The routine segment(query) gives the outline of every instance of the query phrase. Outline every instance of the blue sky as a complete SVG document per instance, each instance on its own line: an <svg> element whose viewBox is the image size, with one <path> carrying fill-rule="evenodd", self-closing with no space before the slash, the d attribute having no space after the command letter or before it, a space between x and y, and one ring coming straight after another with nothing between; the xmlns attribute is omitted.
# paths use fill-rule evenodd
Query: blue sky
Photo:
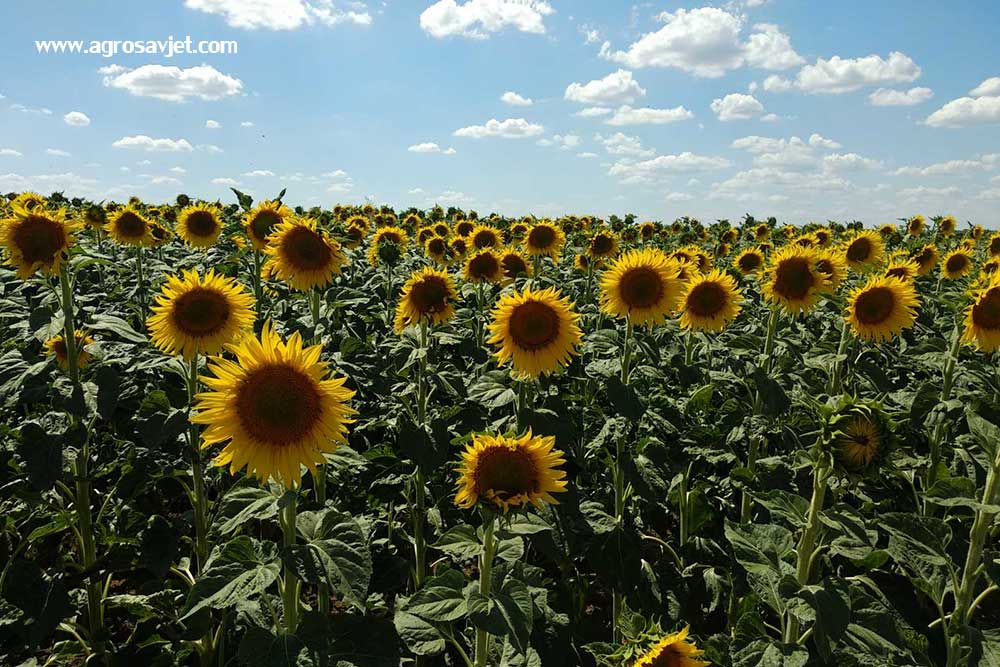
<svg viewBox="0 0 1000 667"><path fill-rule="evenodd" d="M643 218L777 216L784 220L861 219L874 224L917 213L945 214L995 227L1000 195L1000 51L995 35L1000 9L996 2L805 2L801 0L743 0L726 3L493 0L354 2L339 0L159 0L146 2L94 1L5 3L0 112L0 191L31 189L121 200L134 193L149 201L172 199L178 192L232 202L231 184L260 198L288 188L287 201L311 206L370 201L398 206L443 204L511 214L634 213ZM237 54L126 54L38 53L37 40L164 40L237 40Z"/></svg>

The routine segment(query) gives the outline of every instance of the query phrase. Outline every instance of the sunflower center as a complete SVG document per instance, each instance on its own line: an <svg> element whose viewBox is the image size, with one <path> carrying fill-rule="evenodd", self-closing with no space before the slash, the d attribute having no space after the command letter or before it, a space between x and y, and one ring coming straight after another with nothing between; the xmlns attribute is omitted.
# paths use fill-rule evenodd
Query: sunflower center
<svg viewBox="0 0 1000 667"><path fill-rule="evenodd" d="M670 645L665 647L648 663L649 667L684 667L688 662L685 654Z"/></svg>
<svg viewBox="0 0 1000 667"><path fill-rule="evenodd" d="M444 240L438 237L434 238L429 240L427 244L427 248L430 253L435 256L444 256L446 248Z"/></svg>
<svg viewBox="0 0 1000 667"><path fill-rule="evenodd" d="M64 338L59 338L52 343L52 348L58 358L62 359L67 357L67 352L66 343Z"/></svg>
<svg viewBox="0 0 1000 667"><path fill-rule="evenodd" d="M968 263L968 258L964 255L958 254L947 259L946 268L950 273L956 273L965 269Z"/></svg>
<svg viewBox="0 0 1000 667"><path fill-rule="evenodd" d="M267 209L265 209L258 212L253 219L250 226L254 235L259 239L266 239L277 225L282 222L282 218L277 212Z"/></svg>
<svg viewBox="0 0 1000 667"><path fill-rule="evenodd" d="M51 263L66 244L66 232L61 224L44 216L30 215L18 224L13 236L14 243L20 252L25 262L32 264L36 262Z"/></svg>
<svg viewBox="0 0 1000 667"><path fill-rule="evenodd" d="M631 308L649 308L659 301L664 291L664 286L661 276L654 270L648 267L638 267L629 270L621 276L619 290L622 300Z"/></svg>
<svg viewBox="0 0 1000 667"><path fill-rule="evenodd" d="M496 257L488 253L483 253L470 260L469 267L469 272L472 277L478 279L486 278L495 275L499 267L498 266Z"/></svg>
<svg viewBox="0 0 1000 667"><path fill-rule="evenodd" d="M972 311L972 319L974 324L982 329L995 331L1000 329L1000 288L992 288L987 293L979 302L974 305Z"/></svg>
<svg viewBox="0 0 1000 667"><path fill-rule="evenodd" d="M862 237L855 240L849 245L846 255L849 260L855 262L862 262L867 261L872 251L872 245L870 240Z"/></svg>
<svg viewBox="0 0 1000 667"><path fill-rule="evenodd" d="M728 294L722 286L714 282L704 282L694 286L688 295L686 302L687 311L696 316L706 318L713 317L725 308L728 300Z"/></svg>
<svg viewBox="0 0 1000 667"><path fill-rule="evenodd" d="M759 268L761 264L761 256L751 253L742 256L739 258L738 263L741 270L746 271L753 271Z"/></svg>
<svg viewBox="0 0 1000 667"><path fill-rule="evenodd" d="M875 287L859 294L854 303L854 314L862 324L875 325L883 323L894 313L896 298L892 290L888 287Z"/></svg>
<svg viewBox="0 0 1000 667"><path fill-rule="evenodd" d="M301 371L284 364L277 363L256 368L245 377L237 388L236 409L241 425L250 437L263 443L280 446L299 442L308 436L321 417L321 397L314 380Z"/></svg>
<svg viewBox="0 0 1000 667"><path fill-rule="evenodd" d="M474 474L475 485L477 494L487 497L491 496L503 500L524 494L538 493L540 485L537 466L529 453L520 449L513 449L506 447L492 447L482 452Z"/></svg>
<svg viewBox="0 0 1000 667"><path fill-rule="evenodd" d="M217 223L214 215L208 211L197 210L192 212L187 219L187 228L194 236L206 237L214 234L217 228Z"/></svg>
<svg viewBox="0 0 1000 667"><path fill-rule="evenodd" d="M591 247L591 251L595 254L604 254L610 252L612 248L612 239L605 235L598 235L592 240Z"/></svg>
<svg viewBox="0 0 1000 667"><path fill-rule="evenodd" d="M530 351L543 349L556 340L560 332L560 325L558 313L550 306L538 301L527 301L514 309L510 316L509 327L513 340L518 347Z"/></svg>
<svg viewBox="0 0 1000 667"><path fill-rule="evenodd" d="M296 270L305 271L322 269L328 265L332 254L331 249L320 234L304 226L297 226L286 235L282 243L283 254L287 260Z"/></svg>
<svg viewBox="0 0 1000 667"><path fill-rule="evenodd" d="M996 255L1000 254L1000 237L996 237L991 239L989 247L989 251L991 255Z"/></svg>
<svg viewBox="0 0 1000 667"><path fill-rule="evenodd" d="M803 257L793 257L781 261L775 271L774 291L788 299L803 299L813 287L816 282L808 259Z"/></svg>
<svg viewBox="0 0 1000 667"><path fill-rule="evenodd" d="M456 225L456 233L461 236L465 236L469 234L472 230L474 228L473 224L467 221L463 221Z"/></svg>
<svg viewBox="0 0 1000 667"><path fill-rule="evenodd" d="M449 292L447 285L439 276L426 276L411 287L408 297L416 310L421 314L428 314L441 312L447 307Z"/></svg>
<svg viewBox="0 0 1000 667"><path fill-rule="evenodd" d="M519 275L527 273L527 266L523 258L514 254L508 254L503 257L501 262L506 276L511 277L515 277Z"/></svg>
<svg viewBox="0 0 1000 667"><path fill-rule="evenodd" d="M138 215L130 211L124 211L119 217L116 223L116 229L121 236L131 238L136 238L144 236L146 232L146 224Z"/></svg>
<svg viewBox="0 0 1000 667"><path fill-rule="evenodd" d="M553 228L546 226L537 226L530 231L528 238L529 244L540 249L546 249L555 243L556 238L556 234Z"/></svg>
<svg viewBox="0 0 1000 667"><path fill-rule="evenodd" d="M228 321L230 314L230 304L225 295L215 290L202 287L196 287L179 296L173 303L172 316L175 325L187 335L197 337L210 336L219 331Z"/></svg>
<svg viewBox="0 0 1000 667"><path fill-rule="evenodd" d="M475 247L481 249L494 246L496 245L497 240L495 236L491 231L483 230L476 234L473 240Z"/></svg>
<svg viewBox="0 0 1000 667"><path fill-rule="evenodd" d="M901 279L907 279L909 275L906 266L900 266L887 269L886 275L890 277L895 277Z"/></svg>

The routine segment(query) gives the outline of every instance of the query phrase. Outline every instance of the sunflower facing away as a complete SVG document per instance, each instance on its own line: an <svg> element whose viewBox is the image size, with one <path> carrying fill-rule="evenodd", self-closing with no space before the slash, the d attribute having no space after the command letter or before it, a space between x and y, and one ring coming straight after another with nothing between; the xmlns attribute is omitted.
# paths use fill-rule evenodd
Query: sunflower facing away
<svg viewBox="0 0 1000 667"><path fill-rule="evenodd" d="M220 353L225 345L236 341L243 332L253 325L255 319L253 298L235 279L216 274L211 269L203 278L194 270L187 270L182 277L168 275L160 293L156 298L147 323L153 344L162 351L170 355L181 354L188 360L197 354L212 355Z"/></svg>
<svg viewBox="0 0 1000 667"><path fill-rule="evenodd" d="M473 436L472 441L462 453L455 503L459 508L470 509L481 500L499 508L504 512L530 503L536 506L559 503L552 494L566 491L566 472L558 468L565 463L563 452L554 448L555 438L551 436L533 436L530 428L525 435L517 436L478 434Z"/></svg>
<svg viewBox="0 0 1000 667"><path fill-rule="evenodd" d="M844 244L844 252L847 263L853 270L864 271L881 262L884 254L884 241L878 233L869 230L859 232L852 238Z"/></svg>
<svg viewBox="0 0 1000 667"><path fill-rule="evenodd" d="M1000 349L1000 273L994 273L985 285L972 291L972 302L966 310L964 335L963 340L968 343L974 343L983 351L989 353Z"/></svg>
<svg viewBox="0 0 1000 667"><path fill-rule="evenodd" d="M499 283L503 277L502 265L499 257L492 248L485 248L468 255L464 266L463 277L467 282L476 283Z"/></svg>
<svg viewBox="0 0 1000 667"><path fill-rule="evenodd" d="M815 251L791 246L785 246L774 253L766 269L766 275L763 286L766 299L770 302L778 304L790 313L809 312L816 306L822 293L827 288L828 278L818 268L819 255Z"/></svg>
<svg viewBox="0 0 1000 667"><path fill-rule="evenodd" d="M15 217L0 221L0 242L6 254L6 263L16 269L17 276L22 279L26 279L39 270L51 274L58 272L67 250L75 243L73 233L78 229L79 223L67 219L63 211L50 212L36 205L30 211L25 209L15 209Z"/></svg>
<svg viewBox="0 0 1000 667"><path fill-rule="evenodd" d="M137 210L130 205L115 212L105 226L105 231L117 242L124 245L141 246L151 246L153 241L151 223Z"/></svg>
<svg viewBox="0 0 1000 667"><path fill-rule="evenodd" d="M827 428L826 441L838 466L850 474L859 474L876 470L891 450L893 442L893 423L876 402L855 402L851 399L845 399L848 404L841 406L831 419Z"/></svg>
<svg viewBox="0 0 1000 667"><path fill-rule="evenodd" d="M177 218L176 233L191 247L205 248L212 246L220 236L222 229L222 224L216 208L208 204L198 204L184 208Z"/></svg>
<svg viewBox="0 0 1000 667"><path fill-rule="evenodd" d="M900 334L904 329L912 327L915 321L919 300L912 282L893 277L873 276L868 282L852 291L849 297L845 317L855 335L862 339L880 342L887 341Z"/></svg>
<svg viewBox="0 0 1000 667"><path fill-rule="evenodd" d="M748 248L740 253L733 262L733 266L743 275L754 275L758 273L764 264L764 255L759 249L753 248Z"/></svg>
<svg viewBox="0 0 1000 667"><path fill-rule="evenodd" d="M268 321L259 338L250 335L226 348L236 356L236 361L214 356L207 369L213 374L200 377L209 390L196 395L196 413L191 418L192 422L205 425L202 435L202 448L225 442L223 450L214 460L215 465L229 466L231 474L246 466L248 474L263 480L274 478L288 487L301 483L301 465L314 471L328 453L346 440L347 427L356 411L347 404L354 392L344 387L345 378L329 377L327 363L320 361L321 345L304 348L298 332L283 342Z"/></svg>
<svg viewBox="0 0 1000 667"><path fill-rule="evenodd" d="M405 327L417 324L423 319L432 324L439 324L451 320L455 315L454 304L459 299L453 278L445 271L429 267L425 267L412 275L403 286L402 293L396 311L394 324L396 333L402 332Z"/></svg>
<svg viewBox="0 0 1000 667"><path fill-rule="evenodd" d="M680 631L666 636L659 641L634 663L633 667L707 667L712 663L699 659L703 652L692 642L686 641L689 633L689 626Z"/></svg>
<svg viewBox="0 0 1000 667"><path fill-rule="evenodd" d="M682 287L679 262L669 258L659 249L646 248L629 252L619 257L601 277L601 308L605 313L618 318L626 318L634 324L640 325L644 324L653 325L662 324L669 315L677 309Z"/></svg>
<svg viewBox="0 0 1000 667"><path fill-rule="evenodd" d="M268 273L277 277L292 287L301 291L325 287L332 281L334 275L339 274L347 260L339 243L324 232L317 230L315 220L289 217L271 235L267 246L264 251L268 258L266 268Z"/></svg>
<svg viewBox="0 0 1000 667"><path fill-rule="evenodd" d="M942 261L942 271L946 279L951 280L956 280L966 275L971 271L973 264L971 256L966 252L960 249L956 249L947 254Z"/></svg>
<svg viewBox="0 0 1000 667"><path fill-rule="evenodd" d="M529 255L536 256L546 256L557 259L566 240L565 233L558 227L548 222L543 221L535 224L529 231L524 240L524 246Z"/></svg>
<svg viewBox="0 0 1000 667"><path fill-rule="evenodd" d="M266 247L270 234L286 219L294 213L279 201L264 200L245 215L244 226L253 246L257 250L262 250Z"/></svg>
<svg viewBox="0 0 1000 667"><path fill-rule="evenodd" d="M578 325L579 316L573 309L573 304L554 287L536 291L529 288L503 296L492 313L493 320L489 327L491 336L487 342L499 348L495 355L500 366L511 360L514 376L534 378L554 372L569 364L572 355L576 354L583 335Z"/></svg>
<svg viewBox="0 0 1000 667"><path fill-rule="evenodd" d="M399 227L390 225L386 225L377 229L371 239L367 255L369 263L373 266L379 266L384 263L393 264L399 259L409 244L409 239L406 231Z"/></svg>
<svg viewBox="0 0 1000 667"><path fill-rule="evenodd" d="M69 364L68 353L65 342L64 334L59 334L45 341L44 350L47 355L54 356L59 366L65 371L69 371ZM92 355L86 351L85 347L94 344L95 340L83 331L78 329L74 332L77 354L77 368L82 369L88 365Z"/></svg>
<svg viewBox="0 0 1000 667"><path fill-rule="evenodd" d="M680 324L682 328L687 329L710 331L720 331L731 321L737 317L741 309L740 304L741 296L734 279L729 275L717 269L705 275L699 274L693 277L685 286L680 298Z"/></svg>

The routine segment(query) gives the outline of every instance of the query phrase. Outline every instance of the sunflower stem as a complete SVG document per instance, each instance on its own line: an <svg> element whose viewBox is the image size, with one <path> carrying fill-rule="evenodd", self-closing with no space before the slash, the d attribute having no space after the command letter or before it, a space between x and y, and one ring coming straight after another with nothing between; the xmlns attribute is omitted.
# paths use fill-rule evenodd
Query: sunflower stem
<svg viewBox="0 0 1000 667"><path fill-rule="evenodd" d="M144 266L143 262L144 256L144 249L141 245L137 247L136 261L137 289L138 299L141 310L141 320L145 315L145 302L144 279Z"/></svg>
<svg viewBox="0 0 1000 667"><path fill-rule="evenodd" d="M829 382L827 393L832 396L840 394L842 390L844 369L845 365L848 347L852 339L850 328L845 319L841 318L841 335L837 351L837 356L835 360L832 375Z"/></svg>
<svg viewBox="0 0 1000 667"><path fill-rule="evenodd" d="M764 358L762 369L769 377L773 368L773 354L777 330L780 317L780 308L772 307L766 330L763 354ZM747 468L753 476L755 472L757 461L762 443L761 438L754 437L751 441L748 456ZM742 492L740 515L740 522L745 523L749 522L753 503L749 488L744 488ZM763 397L759 389L756 394L754 406L754 416L760 416L763 411Z"/></svg>
<svg viewBox="0 0 1000 667"><path fill-rule="evenodd" d="M944 361L944 365L941 391L939 397L939 402L944 403L951 399L954 375L961 345L961 330L957 323L952 334L951 346ZM940 418L936 424L932 433L930 443L929 464L924 481L924 490L925 494L937 480L941 454L941 449L947 428L946 419ZM934 505L925 497L922 507L922 514L929 515L934 511Z"/></svg>
<svg viewBox="0 0 1000 667"><path fill-rule="evenodd" d="M321 298L320 290L317 287L310 291L310 309L312 324L312 344L320 343L318 334L319 330L319 325Z"/></svg>
<svg viewBox="0 0 1000 667"><path fill-rule="evenodd" d="M189 362L187 380L189 413L189 448L192 465L193 485L193 498L196 540L195 541L195 574L199 573L204 566L208 555L207 522L208 499L205 488L204 467L201 450L199 446L199 426L190 420L191 415L195 407L195 401L198 390L198 356L196 352Z"/></svg>
<svg viewBox="0 0 1000 667"><path fill-rule="evenodd" d="M261 252L254 248L252 252L253 257L254 271L252 279L255 301L257 306L258 318L262 313L263 292L262 277L262 265Z"/></svg>
<svg viewBox="0 0 1000 667"><path fill-rule="evenodd" d="M797 546L797 556L796 579L800 587L808 585L820 527L820 516L823 506L830 470L821 460L814 464L813 486L812 495L806 521ZM798 618L789 614L785 625L784 642L788 644L798 643L800 636L800 626Z"/></svg>
<svg viewBox="0 0 1000 667"><path fill-rule="evenodd" d="M495 546L494 535L495 519L490 513L483 527L483 537L482 552L480 556L480 582L479 591L481 595L487 599L490 595L492 580L492 568ZM490 634L478 627L476 631L475 658L474 667L485 667L488 659Z"/></svg>
<svg viewBox="0 0 1000 667"><path fill-rule="evenodd" d="M287 563L284 567L282 593L285 628L286 634L294 634L298 625L299 603L299 583L292 568ZM281 526L283 534L283 543L286 548L294 546L296 538L297 492L291 495L288 503L281 511Z"/></svg>
<svg viewBox="0 0 1000 667"><path fill-rule="evenodd" d="M94 538L90 497L89 467L89 432L77 455L74 466L75 484L75 506L78 523L83 571L87 572L87 593L88 617L91 642L95 652L102 653L104 631L103 612L103 595L101 583L97 573L92 571L96 563L96 543Z"/></svg>
<svg viewBox="0 0 1000 667"><path fill-rule="evenodd" d="M62 307L64 319L64 342L67 355L67 362L71 381L75 384L79 381L79 352L77 346L75 331L73 296L67 261L61 263L59 274L62 300Z"/></svg>
<svg viewBox="0 0 1000 667"><path fill-rule="evenodd" d="M415 507L412 513L415 564L414 571L414 584L416 591L423 587L426 570L426 548L424 532L425 514L425 482L422 469L418 462L414 470L413 479ZM428 324L425 318L421 318L420 325L420 336L419 341L421 353L418 369L418 392L417 415L418 427L422 430L426 429L428 392L427 387L427 368Z"/></svg>

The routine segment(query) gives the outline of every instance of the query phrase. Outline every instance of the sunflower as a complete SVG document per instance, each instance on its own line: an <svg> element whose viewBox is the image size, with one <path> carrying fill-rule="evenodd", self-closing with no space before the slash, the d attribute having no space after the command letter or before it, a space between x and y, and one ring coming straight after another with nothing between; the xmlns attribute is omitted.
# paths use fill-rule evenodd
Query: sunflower
<svg viewBox="0 0 1000 667"><path fill-rule="evenodd" d="M689 626L680 631L669 635L660 640L634 663L632 667L707 667L712 663L699 659L704 652L697 648L696 644L686 641L689 633Z"/></svg>
<svg viewBox="0 0 1000 667"><path fill-rule="evenodd" d="M388 225L377 229L370 242L367 256L369 263L373 266L378 266L383 263L394 264L402 255L409 243L408 235L401 227Z"/></svg>
<svg viewBox="0 0 1000 667"><path fill-rule="evenodd" d="M315 220L289 217L270 235L268 244L264 251L267 256L266 273L277 277L295 289L303 291L328 286L335 275L341 273L341 268L347 261L339 243L324 232L317 229Z"/></svg>
<svg viewBox="0 0 1000 667"><path fill-rule="evenodd" d="M406 326L414 325L425 319L432 324L440 324L451 320L455 315L454 304L458 298L454 281L447 271L426 267L413 273L404 285L395 316L395 331L400 334Z"/></svg>
<svg viewBox="0 0 1000 667"><path fill-rule="evenodd" d="M370 221L366 216L358 215L352 215L346 219L345 224L348 228L355 227L359 229L362 233L362 238L367 235L370 227Z"/></svg>
<svg viewBox="0 0 1000 667"><path fill-rule="evenodd" d="M981 275L991 275L998 272L998 269L1000 269L1000 258L993 257L984 263L981 268Z"/></svg>
<svg viewBox="0 0 1000 667"><path fill-rule="evenodd" d="M733 266L743 275L753 275L758 273L764 264L764 257L763 252L756 248L748 248L740 253L733 262Z"/></svg>
<svg viewBox="0 0 1000 667"><path fill-rule="evenodd" d="M824 293L835 293L847 278L848 274L848 269L847 262L843 253L839 252L835 249L828 248L816 250L816 268L825 277L827 282L823 289Z"/></svg>
<svg viewBox="0 0 1000 667"><path fill-rule="evenodd" d="M736 229L732 228L728 228L720 234L720 242L730 245L738 240L738 233Z"/></svg>
<svg viewBox="0 0 1000 667"><path fill-rule="evenodd" d="M924 216L918 214L910 218L907 222L907 233L911 236L915 237L920 235L923 231L925 226L925 220Z"/></svg>
<svg viewBox="0 0 1000 667"><path fill-rule="evenodd" d="M830 245L833 239L833 235L830 229L825 227L821 227L813 232L813 236L818 246L822 248L826 248Z"/></svg>
<svg viewBox="0 0 1000 667"><path fill-rule="evenodd" d="M877 470L881 463L891 451L893 443L893 423L884 412L879 404L874 402L856 402L852 399L846 398L829 419L826 427L825 442L831 452L838 467L849 474L856 475Z"/></svg>
<svg viewBox="0 0 1000 667"><path fill-rule="evenodd" d="M918 276L925 276L932 272L939 260L939 254L936 246L928 244L924 246L912 256L918 265Z"/></svg>
<svg viewBox="0 0 1000 667"><path fill-rule="evenodd" d="M462 453L455 503L459 508L472 509L480 500L500 508L504 513L529 503L538 506L558 503L552 494L567 491L566 473L558 467L566 463L563 452L555 448L555 438L551 436L534 436L530 429L520 436L476 434Z"/></svg>
<svg viewBox="0 0 1000 667"><path fill-rule="evenodd" d="M733 278L729 275L717 269L705 275L699 274L693 277L685 286L679 300L681 313L680 326L685 329L709 331L720 331L731 321L737 317L741 309L740 305L741 295Z"/></svg>
<svg viewBox="0 0 1000 667"><path fill-rule="evenodd" d="M247 473L263 480L273 477L288 487L300 484L302 464L313 471L338 444L346 441L347 425L354 421L349 417L356 412L347 404L354 392L344 387L345 378L329 378L327 364L320 361L321 345L304 348L299 332L283 343L268 321L259 337L249 336L227 346L236 361L214 356L208 366L213 375L200 378L210 390L196 395L196 413L190 418L193 423L207 425L202 434L202 448L227 443L214 462L218 466L228 465L232 474L246 465Z"/></svg>
<svg viewBox="0 0 1000 667"><path fill-rule="evenodd" d="M656 232L657 228L655 223L651 222L643 222L639 228L639 235L642 240L647 241L652 239Z"/></svg>
<svg viewBox="0 0 1000 667"><path fill-rule="evenodd" d="M451 240L449 244L452 253L456 259L464 258L468 251L468 245L467 240L463 237L456 237Z"/></svg>
<svg viewBox="0 0 1000 667"><path fill-rule="evenodd" d="M69 372L69 360L64 335L60 334L45 341L44 350L47 355L54 356L59 366L65 371ZM94 344L95 340L84 331L76 329L74 335L77 353L77 369L83 369L88 365L92 355L86 351L86 347Z"/></svg>
<svg viewBox="0 0 1000 667"><path fill-rule="evenodd" d="M151 223L150 233L152 237L151 247L157 248L165 245L173 238L173 233L165 226L157 222Z"/></svg>
<svg viewBox="0 0 1000 667"><path fill-rule="evenodd" d="M844 254L848 264L853 270L864 271L881 262L884 254L884 242L878 234L869 230L858 232L844 244Z"/></svg>
<svg viewBox="0 0 1000 667"><path fill-rule="evenodd" d="M988 251L991 257L996 257L1000 256L1000 232L997 232L990 236L988 247Z"/></svg>
<svg viewBox="0 0 1000 667"><path fill-rule="evenodd" d="M489 225L482 224L476 226L468 237L473 247L480 250L488 248L498 247L501 243L500 235L497 229Z"/></svg>
<svg viewBox="0 0 1000 667"><path fill-rule="evenodd" d="M447 240L438 236L434 236L426 240L423 246L424 251L428 258L442 265L447 265L450 263L449 254L449 246Z"/></svg>
<svg viewBox="0 0 1000 667"><path fill-rule="evenodd" d="M253 246L257 250L263 250L266 246L270 235L289 217L293 215L293 211L279 201L264 200L245 215L244 226Z"/></svg>
<svg viewBox="0 0 1000 667"><path fill-rule="evenodd" d="M124 245L141 246L152 246L153 238L151 232L151 224L134 206L130 205L117 211L111 218L105 226L105 231L117 242Z"/></svg>
<svg viewBox="0 0 1000 667"><path fill-rule="evenodd" d="M960 249L956 249L947 254L944 258L942 264L942 270L945 278L949 280L955 280L964 276L971 271L973 264L971 256L966 252Z"/></svg>
<svg viewBox="0 0 1000 667"><path fill-rule="evenodd" d="M585 273L590 270L599 270L604 268L604 261L599 259L597 260L593 260L584 253L575 255L574 260L574 266L581 272Z"/></svg>
<svg viewBox="0 0 1000 667"><path fill-rule="evenodd" d="M532 269L531 265L521 253L516 248L507 248L500 254L500 263L506 280L511 281L520 276L532 276Z"/></svg>
<svg viewBox="0 0 1000 667"><path fill-rule="evenodd" d="M896 277L873 276L864 284L851 292L845 314L845 320L859 338L878 342L887 341L900 334L904 329L912 327L916 318L916 308L920 303L912 282L902 280Z"/></svg>
<svg viewBox="0 0 1000 667"><path fill-rule="evenodd" d="M347 227L344 233L344 244L347 248L352 249L359 247L365 238L367 233L363 227L360 227L350 223Z"/></svg>
<svg viewBox="0 0 1000 667"><path fill-rule="evenodd" d="M147 322L153 344L162 351L170 355L181 354L188 359L200 354L219 354L225 345L236 341L244 331L253 325L255 319L253 298L235 279L216 274L211 269L203 278L194 270L187 270L182 277L169 274L151 309L152 314Z"/></svg>
<svg viewBox="0 0 1000 667"><path fill-rule="evenodd" d="M993 352L1000 348L1000 273L994 273L983 286L974 290L972 294L972 304L966 309L965 326L963 340L968 343L977 345L979 349L985 352Z"/></svg>
<svg viewBox="0 0 1000 667"><path fill-rule="evenodd" d="M529 287L522 291L508 294L501 298L492 314L493 320L489 327L491 336L488 342L499 348L495 355L500 366L511 360L515 376L536 378L542 374L549 374L567 365L582 339L582 333L577 323L579 316L573 309L573 303L554 288L534 291Z"/></svg>
<svg viewBox="0 0 1000 667"><path fill-rule="evenodd" d="M7 256L6 263L16 269L17 276L22 279L26 279L39 270L49 274L57 273L67 252L75 243L74 232L78 230L80 223L67 219L63 210L50 212L36 205L29 210L23 208L15 209L15 216L0 222L0 242Z"/></svg>
<svg viewBox="0 0 1000 667"><path fill-rule="evenodd" d="M756 240L760 241L770 238L771 230L768 224L762 223L755 226L753 230L753 235Z"/></svg>
<svg viewBox="0 0 1000 667"><path fill-rule="evenodd" d="M897 230L895 225L891 223L885 223L879 227L878 232L883 239L887 239L895 234Z"/></svg>
<svg viewBox="0 0 1000 667"><path fill-rule="evenodd" d="M663 323L668 315L677 309L683 285L680 275L681 264L657 249L647 248L629 252L619 257L601 277L601 308L605 313L618 318L626 318L634 324L647 324L651 326Z"/></svg>
<svg viewBox="0 0 1000 667"><path fill-rule="evenodd" d="M884 275L890 277L896 277L904 281L912 280L918 275L919 267L918 263L914 260L903 255L902 257L895 257L890 260L885 270Z"/></svg>
<svg viewBox="0 0 1000 667"><path fill-rule="evenodd" d="M194 247L205 248L212 246L220 236L222 229L222 225L215 207L207 204L199 204L187 207L183 209L177 219L176 232L187 244Z"/></svg>
<svg viewBox="0 0 1000 667"><path fill-rule="evenodd" d="M595 259L612 257L618 253L618 240L612 232L602 230L595 233L591 238L588 244L587 252L588 256Z"/></svg>
<svg viewBox="0 0 1000 667"><path fill-rule="evenodd" d="M828 287L830 281L818 266L821 256L814 250L786 246L775 252L766 268L763 288L766 299L770 302L778 304L790 313L809 312L818 303L820 296Z"/></svg>
<svg viewBox="0 0 1000 667"><path fill-rule="evenodd" d="M810 234L805 234L799 236L793 240L794 244L800 247L807 248L812 248L818 245L814 237Z"/></svg>
<svg viewBox="0 0 1000 667"><path fill-rule="evenodd" d="M423 246L428 240L437 236L435 230L430 226L423 226L418 229L416 233L416 240L418 245Z"/></svg>
<svg viewBox="0 0 1000 667"><path fill-rule="evenodd" d="M12 210L16 213L30 213L38 209L43 210L46 205L46 199L41 194L29 191L26 191L16 196L12 201L10 205Z"/></svg>
<svg viewBox="0 0 1000 667"><path fill-rule="evenodd" d="M497 283L501 281L503 276L503 271L500 258L492 248L484 248L470 254L466 260L464 268L463 277L467 282L476 283L488 282Z"/></svg>
<svg viewBox="0 0 1000 667"><path fill-rule="evenodd" d="M410 229L417 229L422 226L423 222L420 216L415 213L410 213L403 219L402 224L405 228Z"/></svg>
<svg viewBox="0 0 1000 667"><path fill-rule="evenodd" d="M940 218L937 222L937 228L939 233L944 236L951 236L955 231L957 223L954 217L950 215Z"/></svg>
<svg viewBox="0 0 1000 667"><path fill-rule="evenodd" d="M107 212L102 206L96 205L91 205L85 208L82 218L85 225L89 228L99 230L103 228L107 221Z"/></svg>
<svg viewBox="0 0 1000 667"><path fill-rule="evenodd" d="M465 237L470 235L476 227L475 223L469 220L462 220L455 225L455 232L458 236Z"/></svg>
<svg viewBox="0 0 1000 667"><path fill-rule="evenodd" d="M524 239L524 246L529 255L536 256L546 256L557 259L566 240L565 233L558 227L546 221L535 223Z"/></svg>

